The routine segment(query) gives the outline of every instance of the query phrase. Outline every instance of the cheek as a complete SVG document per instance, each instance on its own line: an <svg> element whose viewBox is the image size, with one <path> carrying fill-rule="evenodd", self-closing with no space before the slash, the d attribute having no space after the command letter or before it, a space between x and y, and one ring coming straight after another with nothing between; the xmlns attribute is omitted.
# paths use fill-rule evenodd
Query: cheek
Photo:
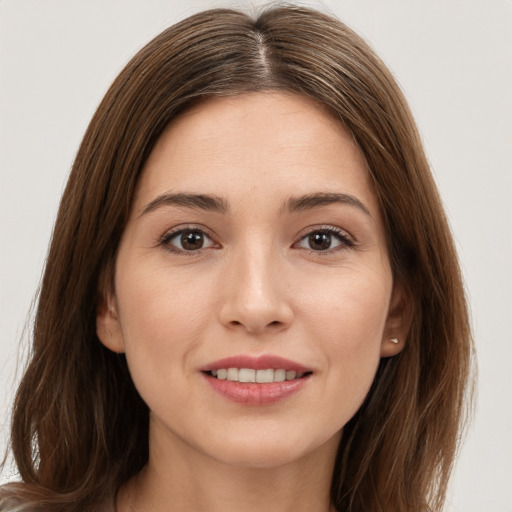
<svg viewBox="0 0 512 512"><path fill-rule="evenodd" d="M143 398L151 385L164 389L177 384L176 379L192 370L189 357L199 345L208 331L209 323L213 315L209 314L212 306L211 301L204 291L212 288L202 279L194 279L185 272L172 272L160 265L149 266L137 265L136 272L132 271L133 265L124 265L120 263L116 287L120 320L123 333L126 355L131 375Z"/></svg>
<svg viewBox="0 0 512 512"><path fill-rule="evenodd" d="M212 302L208 294L213 285L211 276L206 272L199 273L190 269L172 269L163 255L139 262L119 258L116 282L116 289L122 325L131 327L125 330L129 341L132 331L143 337L147 335L163 337L168 340L172 334L188 336L201 326L206 310L210 307Z"/></svg>
<svg viewBox="0 0 512 512"><path fill-rule="evenodd" d="M380 359L381 344L386 323L392 279L366 272L349 274L340 279L331 280L323 285L323 293L304 295L303 311L307 311L307 318L304 323L309 326L309 339L314 340L324 359L322 368L327 381L326 408L333 404L343 402L343 406L332 409L335 420L342 424L346 423L362 403L373 381ZM340 413L344 418L339 418Z"/></svg>
<svg viewBox="0 0 512 512"><path fill-rule="evenodd" d="M392 286L391 276L386 272L378 273L369 269L364 269L356 272L347 271L332 275L317 284L317 291L303 290L302 296L302 310L308 314L308 321L322 337L332 341L334 347L358 350L375 349L376 345L380 344L387 317Z"/></svg>

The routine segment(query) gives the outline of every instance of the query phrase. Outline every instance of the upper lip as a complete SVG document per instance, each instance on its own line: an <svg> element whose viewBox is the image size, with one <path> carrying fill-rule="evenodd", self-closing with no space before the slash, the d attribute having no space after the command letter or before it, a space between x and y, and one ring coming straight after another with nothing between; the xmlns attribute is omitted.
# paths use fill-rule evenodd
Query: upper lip
<svg viewBox="0 0 512 512"><path fill-rule="evenodd" d="M253 356L245 355L238 355L224 358L210 363L201 368L201 371L208 371L231 368L245 368L258 370L269 369L284 369L288 371L303 372L310 372L313 370L305 366L294 361L275 355L268 354L268 355Z"/></svg>

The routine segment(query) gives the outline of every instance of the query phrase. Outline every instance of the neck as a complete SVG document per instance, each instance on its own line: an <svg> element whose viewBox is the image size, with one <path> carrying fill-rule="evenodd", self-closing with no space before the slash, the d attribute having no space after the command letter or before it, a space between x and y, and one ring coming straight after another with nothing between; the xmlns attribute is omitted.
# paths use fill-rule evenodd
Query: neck
<svg viewBox="0 0 512 512"><path fill-rule="evenodd" d="M125 485L118 495L117 512L176 512L181 511L238 512L242 510L246 512L326 512L334 510L330 502L330 489L336 451L341 436L336 436L324 445L299 459L281 465L262 468L248 467L244 465L231 465L196 452L184 443L175 442L164 445L150 438L150 455L148 463L141 473Z"/></svg>

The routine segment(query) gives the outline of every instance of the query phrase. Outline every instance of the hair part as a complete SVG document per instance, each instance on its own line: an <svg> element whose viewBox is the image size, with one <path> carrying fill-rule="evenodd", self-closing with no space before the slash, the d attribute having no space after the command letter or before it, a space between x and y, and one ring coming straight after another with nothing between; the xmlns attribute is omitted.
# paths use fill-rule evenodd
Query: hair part
<svg viewBox="0 0 512 512"><path fill-rule="evenodd" d="M96 111L79 148L60 206L48 255L34 327L32 357L15 398L12 423L12 449L23 483L6 485L0 493L0 508L13 498L33 509L65 512L91 510L113 500L120 486L142 469L148 458L148 409L133 386L123 354L110 353L96 336L96 314L107 291L112 289L116 253L143 166L164 129L181 113L207 98L276 90L305 95L326 106L352 135L366 162L383 213L392 272L410 299L413 317L405 349L397 357L382 359L375 380L363 406L345 428L332 481L331 499L340 512L441 511L465 410L472 346L465 295L453 241L419 136L407 104L389 71L363 40L337 19L310 9L287 6L264 10L256 18L225 8L198 13L164 31L140 51L119 74Z"/></svg>

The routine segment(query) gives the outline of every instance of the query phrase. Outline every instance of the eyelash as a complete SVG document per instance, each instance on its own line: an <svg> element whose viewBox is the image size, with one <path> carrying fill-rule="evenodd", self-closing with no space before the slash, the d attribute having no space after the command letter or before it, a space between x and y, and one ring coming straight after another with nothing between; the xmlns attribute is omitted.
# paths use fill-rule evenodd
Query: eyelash
<svg viewBox="0 0 512 512"><path fill-rule="evenodd" d="M330 235L335 237L340 244L333 249L318 250L302 248L311 254L320 255L328 255L341 250L353 248L356 244L352 237L348 233L341 229L334 226L320 226L311 228L305 233L300 236L297 241L293 243L292 247L296 246L310 236L317 233ZM193 256L211 247L204 247L194 250L186 250L173 247L170 242L175 238L187 232L196 232L201 234L210 240L215 244L215 240L204 227L195 225L190 225L178 228L165 233L158 241L157 245L164 247L166 250L179 255Z"/></svg>
<svg viewBox="0 0 512 512"><path fill-rule="evenodd" d="M199 253L203 250L208 248L202 248L195 250L184 250L173 247L170 242L175 238L185 233L190 232L196 232L201 234L215 243L214 239L204 227L196 225L189 225L166 232L158 241L158 245L163 247L167 250L173 253L181 255L189 256L193 256Z"/></svg>
<svg viewBox="0 0 512 512"><path fill-rule="evenodd" d="M316 250L303 248L308 252L317 255L329 255L340 250L353 248L356 244L352 237L345 231L334 226L327 225L325 226L321 226L310 228L308 230L305 234L301 235L298 241L293 244L294 246L301 242L312 235L318 233L331 235L335 237L340 243L337 248L324 250Z"/></svg>

